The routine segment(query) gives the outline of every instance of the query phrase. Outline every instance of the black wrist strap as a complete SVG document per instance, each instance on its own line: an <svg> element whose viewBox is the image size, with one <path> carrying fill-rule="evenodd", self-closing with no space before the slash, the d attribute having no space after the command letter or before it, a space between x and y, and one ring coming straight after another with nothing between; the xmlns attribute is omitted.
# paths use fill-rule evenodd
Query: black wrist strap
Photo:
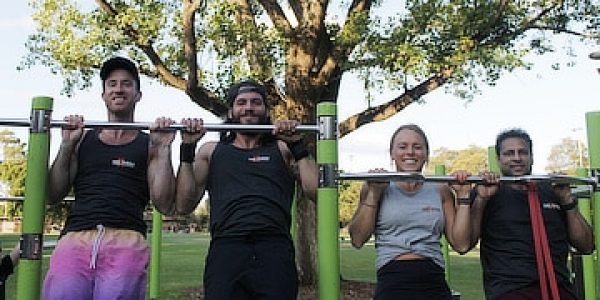
<svg viewBox="0 0 600 300"><path fill-rule="evenodd" d="M459 198L461 197L457 198L458 205L466 205L471 206L472 204L472 199L468 198L470 197Z"/></svg>
<svg viewBox="0 0 600 300"><path fill-rule="evenodd" d="M562 211L567 211L572 210L578 207L578 199L575 197L571 197L572 202L569 203L564 205L560 204L560 207Z"/></svg>
<svg viewBox="0 0 600 300"><path fill-rule="evenodd" d="M309 156L309 153L305 143L304 143L303 139L301 139L287 144L288 147L295 161L298 161Z"/></svg>
<svg viewBox="0 0 600 300"><path fill-rule="evenodd" d="M187 162L192 163L194 162L196 147L196 143L181 143L180 146L180 161L183 162Z"/></svg>

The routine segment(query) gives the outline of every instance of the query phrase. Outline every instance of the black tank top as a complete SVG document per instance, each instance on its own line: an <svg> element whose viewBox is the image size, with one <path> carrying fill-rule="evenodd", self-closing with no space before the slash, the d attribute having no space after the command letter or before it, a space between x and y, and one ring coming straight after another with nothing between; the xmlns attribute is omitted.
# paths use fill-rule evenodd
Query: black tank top
<svg viewBox="0 0 600 300"><path fill-rule="evenodd" d="M135 230L145 235L146 231L146 226L143 220L143 212L149 201L149 190L147 180L147 169L149 136L141 131L132 142L122 145L107 145L98 138L99 130L93 130L86 133L80 145L78 153L78 168L74 183L75 199L68 216L63 233L91 229L95 229L97 224L111 228Z"/></svg>
<svg viewBox="0 0 600 300"><path fill-rule="evenodd" d="M275 141L253 149L240 149L230 144L218 143L213 152L210 162L207 189L209 193L211 233L212 238L258 235L278 235L289 236L291 217L290 213L294 187L294 179Z"/></svg>
<svg viewBox="0 0 600 300"><path fill-rule="evenodd" d="M480 257L483 270L483 279L487 299L494 299L503 293L536 284L538 277L529 209L527 191L513 189L505 184L501 184L497 193L489 199L482 216L481 251ZM559 206L560 201L548 183L539 183L538 188L538 193L552 259L558 283L570 291L572 286L569 282L569 272L567 268L567 259L569 248L566 216Z"/></svg>

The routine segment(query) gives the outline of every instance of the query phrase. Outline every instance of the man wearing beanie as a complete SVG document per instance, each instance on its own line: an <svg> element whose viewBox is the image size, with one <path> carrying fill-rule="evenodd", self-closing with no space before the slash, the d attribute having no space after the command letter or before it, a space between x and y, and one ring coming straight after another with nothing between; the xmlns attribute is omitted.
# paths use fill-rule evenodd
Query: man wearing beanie
<svg viewBox="0 0 600 300"><path fill-rule="evenodd" d="M296 179L299 181L305 194L314 199L318 183L318 174L316 164L308 152L301 135L296 132L297 121L275 121L273 132L232 131L222 133L220 142L206 142L195 152L196 144L205 133L201 119L185 119L181 122L187 127L182 133L181 160L177 176L176 211L185 215L195 208L206 190L209 194L211 243L207 257L204 278L205 300L250 299L297 299L297 272L295 267L294 248L290 235L291 207ZM235 123L245 125L271 124L265 87L253 81L244 81L234 85L229 89L227 100L229 108L226 123ZM298 171L297 179L292 172L292 164L296 164Z"/></svg>

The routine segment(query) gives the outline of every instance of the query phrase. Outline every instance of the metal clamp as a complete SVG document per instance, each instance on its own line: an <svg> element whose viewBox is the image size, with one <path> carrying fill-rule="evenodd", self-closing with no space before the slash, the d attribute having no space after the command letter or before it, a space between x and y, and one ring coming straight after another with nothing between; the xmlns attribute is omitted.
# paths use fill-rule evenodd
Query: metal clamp
<svg viewBox="0 0 600 300"><path fill-rule="evenodd" d="M319 118L319 139L322 140L331 140L336 139L337 135L337 125L336 127L337 119L333 116L322 116L320 117Z"/></svg>
<svg viewBox="0 0 600 300"><path fill-rule="evenodd" d="M32 110L31 115L30 129L30 133L44 133L49 131L51 126L51 110Z"/></svg>
<svg viewBox="0 0 600 300"><path fill-rule="evenodd" d="M37 260L41 260L42 256L42 249L43 239L42 234L22 234L20 240L20 259Z"/></svg>
<svg viewBox="0 0 600 300"><path fill-rule="evenodd" d="M322 188L320 187L328 188L337 187L337 169L336 164L323 164L319 165L319 174L320 172L319 181L319 187Z"/></svg>
<svg viewBox="0 0 600 300"><path fill-rule="evenodd" d="M593 188L594 191L596 192L600 192L600 168L595 168L597 169L591 169L591 176L596 179L596 184Z"/></svg>

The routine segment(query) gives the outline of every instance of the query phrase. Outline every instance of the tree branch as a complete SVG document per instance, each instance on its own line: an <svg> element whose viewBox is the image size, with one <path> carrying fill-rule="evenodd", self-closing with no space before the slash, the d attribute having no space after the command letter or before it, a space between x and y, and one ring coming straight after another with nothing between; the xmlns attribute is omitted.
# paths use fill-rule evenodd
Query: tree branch
<svg viewBox="0 0 600 300"><path fill-rule="evenodd" d="M167 83L172 86L181 90L185 90L186 86L185 80L173 74L164 64L161 58L160 58L150 43L146 45L139 43L139 33L129 25L124 33L131 38L135 45L144 52L155 67L157 75ZM96 0L96 2L104 12L114 17L118 15L118 11L111 6L106 0ZM146 70L141 70L142 73L150 77L155 77L155 75Z"/></svg>
<svg viewBox="0 0 600 300"><path fill-rule="evenodd" d="M536 29L544 31L551 31L559 33L564 33L585 38L594 39L600 39L600 35L598 34L589 34L581 32L571 30L563 28L547 26L542 26L534 25L529 27L529 29Z"/></svg>
<svg viewBox="0 0 600 300"><path fill-rule="evenodd" d="M274 25L284 31L286 37L290 33L292 29L292 25L286 17L280 5L276 1L270 0L259 0L259 2L263 7L266 11ZM292 3L297 1L291 1ZM298 19L297 15L295 19Z"/></svg>
<svg viewBox="0 0 600 300"><path fill-rule="evenodd" d="M189 70L186 90L192 90L198 86L198 69L196 47L197 43L195 33L195 15L200 3L187 0L183 2L183 42L184 54Z"/></svg>
<svg viewBox="0 0 600 300"><path fill-rule="evenodd" d="M453 68L449 68L431 77L418 85L414 88L407 91L400 96L384 104L369 109L349 117L345 120L339 123L339 138L340 138L364 125L373 122L382 121L391 117L409 105L415 102L424 95L442 86L452 75L455 69Z"/></svg>
<svg viewBox="0 0 600 300"><path fill-rule="evenodd" d="M326 57L320 62L320 64L316 69L318 72L314 79L318 83L326 83L331 75L341 62L340 59L349 57L349 56L356 46L358 42L341 44L336 42L335 46L328 35L328 39L322 39L320 52L325 53ZM346 16L346 20L342 26L342 31L349 27L348 22L353 14L362 13L370 10L373 0L354 0L351 5Z"/></svg>
<svg viewBox="0 0 600 300"><path fill-rule="evenodd" d="M261 49L260 45L261 41L252 36L244 35L245 39L245 49L248 59L248 63L252 71L259 74L264 77L272 77L270 66L266 63L260 50ZM257 32L258 30L255 19L250 7L248 0L234 0L232 1L240 8L235 16L237 22L243 26L241 27L249 27L250 28L249 32Z"/></svg>

